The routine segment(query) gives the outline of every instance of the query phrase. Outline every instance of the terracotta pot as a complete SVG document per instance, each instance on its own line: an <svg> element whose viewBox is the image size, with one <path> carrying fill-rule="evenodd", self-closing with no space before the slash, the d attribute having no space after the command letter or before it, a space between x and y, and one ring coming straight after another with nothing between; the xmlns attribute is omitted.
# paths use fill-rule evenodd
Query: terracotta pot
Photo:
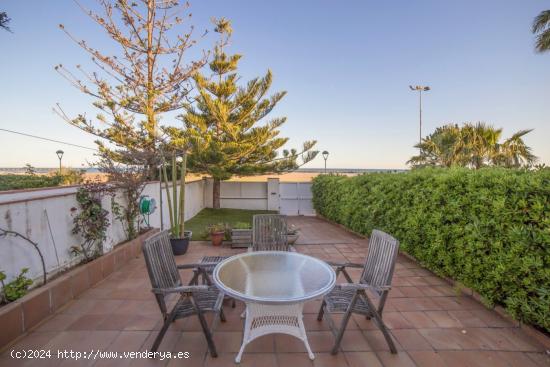
<svg viewBox="0 0 550 367"><path fill-rule="evenodd" d="M222 243L225 236L225 232L223 231L219 231L221 232L214 232L210 233L210 234L212 245L216 246L220 246Z"/></svg>

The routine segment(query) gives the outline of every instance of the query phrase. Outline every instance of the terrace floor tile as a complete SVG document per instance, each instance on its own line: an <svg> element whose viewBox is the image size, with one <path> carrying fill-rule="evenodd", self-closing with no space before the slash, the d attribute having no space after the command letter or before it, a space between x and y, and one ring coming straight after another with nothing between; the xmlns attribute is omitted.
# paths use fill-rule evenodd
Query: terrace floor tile
<svg viewBox="0 0 550 367"><path fill-rule="evenodd" d="M392 290L385 306L383 317L392 335L399 354L391 354L385 340L373 321L356 314L350 319L338 355L329 354L335 342L326 320L319 322L316 318L321 303L319 299L304 304L304 322L311 347L316 355L315 361L310 361L302 341L282 334L262 336L248 345L242 359L241 366L267 367L349 367L414 366L425 367L440 366L447 367L461 366L550 367L550 358L542 345L509 321L471 297L457 293L448 283L401 254L397 261ZM14 360L9 355L10 349L39 348L84 351L92 349L117 352L145 351L150 349L162 324L162 318L155 300L150 291L150 285L143 257L132 258L125 266L117 268L106 278L68 303L0 354L0 367L37 366L43 367L56 366L177 366L199 367L212 366L232 366L242 340L243 319L239 317L246 306L238 300L234 309L228 299L224 304L225 323L219 322L213 336L220 357L212 358L209 354L205 338L197 318L178 320L171 325L159 348L161 352L189 352L189 359L153 359L141 358L114 360L81 361L52 359L39 364L28 360ZM368 241L320 219L307 217L290 217L289 221L302 229L296 248L300 252L326 259L364 263L367 252ZM228 256L245 250L226 247L213 248L208 242L192 242L186 255L176 257L177 264L196 262L206 255L219 255ZM348 269L353 279L359 280L361 269ZM342 318L342 314L333 314L332 318L338 326ZM183 270L182 278L185 282L192 276ZM208 323L212 322L212 315L207 315Z"/></svg>

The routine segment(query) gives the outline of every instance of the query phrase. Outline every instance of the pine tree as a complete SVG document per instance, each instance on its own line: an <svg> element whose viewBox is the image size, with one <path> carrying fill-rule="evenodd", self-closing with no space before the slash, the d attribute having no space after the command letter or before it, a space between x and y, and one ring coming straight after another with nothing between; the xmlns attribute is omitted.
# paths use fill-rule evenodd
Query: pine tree
<svg viewBox="0 0 550 367"><path fill-rule="evenodd" d="M317 141L306 141L299 153L297 149L279 151L287 143L288 138L280 137L279 127L287 120L283 117L265 120L267 116L287 92L278 92L269 97L267 95L272 83L272 74L269 70L264 77L256 78L241 86L237 84L239 80L237 69L241 54L227 55L223 49L228 45L232 30L230 22L223 18L215 21L215 30L221 37L214 50L213 58L209 64L212 75L208 77L198 72L194 77L198 94L194 103L185 106L186 113L181 116L186 130L172 129L166 130L175 142L180 141L186 143L189 150L188 168L191 172L207 174L214 178L213 196L215 209L220 207L220 181L228 179L235 175L252 175L292 171L316 157L317 151L312 150Z"/></svg>
<svg viewBox="0 0 550 367"><path fill-rule="evenodd" d="M159 122L160 114L181 109L187 100L191 78L206 62L206 55L194 61L187 60L184 55L195 43L192 37L193 27L181 30L181 25L192 15L187 12L188 2L182 5L176 0L96 0L103 11L97 12L86 9L77 2L82 9L119 46L120 54L108 55L93 47L84 40L79 40L60 25L63 31L91 56L93 62L98 68L98 72L87 72L81 66L77 66L81 77L61 65L54 68L79 90L95 99L94 106L101 111L94 119L88 119L84 113L70 118L58 104L55 111L69 123L100 138L96 142L102 152L106 153L117 162L135 164L135 162L125 162L131 155L121 153L140 151L152 159L158 158L158 146L165 137L160 135ZM154 176L156 162L149 161L149 177Z"/></svg>

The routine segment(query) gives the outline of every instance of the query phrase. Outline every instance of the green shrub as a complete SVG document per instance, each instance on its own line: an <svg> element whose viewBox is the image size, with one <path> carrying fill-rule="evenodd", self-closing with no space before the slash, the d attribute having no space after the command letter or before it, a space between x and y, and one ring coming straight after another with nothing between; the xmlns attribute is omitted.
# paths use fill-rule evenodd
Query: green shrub
<svg viewBox="0 0 550 367"><path fill-rule="evenodd" d="M318 213L359 233L369 234L374 227L392 234L401 241L401 248L437 274L450 277L480 293L489 305L502 304L515 318L550 331L550 170L530 171L492 168L479 170L455 169L422 169L404 173L376 173L353 177L321 175L314 179L312 190L314 206Z"/></svg>
<svg viewBox="0 0 550 367"><path fill-rule="evenodd" d="M3 287L2 292L2 296L0 300L4 299L7 302L12 302L24 296L28 292L28 288L33 284L33 281L24 275L30 270L27 268L23 268L18 276L12 281L8 283L4 284L4 279L6 278L5 273L0 271L0 282Z"/></svg>
<svg viewBox="0 0 550 367"><path fill-rule="evenodd" d="M56 175L52 176L42 175L26 175L8 174L0 175L0 191L21 189L38 188L58 186L62 184L64 179L63 176Z"/></svg>

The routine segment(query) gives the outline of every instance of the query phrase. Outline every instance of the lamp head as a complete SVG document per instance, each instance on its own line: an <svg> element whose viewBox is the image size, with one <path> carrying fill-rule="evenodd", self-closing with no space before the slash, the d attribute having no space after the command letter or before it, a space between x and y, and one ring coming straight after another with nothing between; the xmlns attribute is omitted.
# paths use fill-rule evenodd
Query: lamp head
<svg viewBox="0 0 550 367"><path fill-rule="evenodd" d="M56 153L59 159L61 159L64 153L65 152L61 150L57 150Z"/></svg>
<svg viewBox="0 0 550 367"><path fill-rule="evenodd" d="M325 151L322 152L322 155L325 160L329 159L328 158L329 152L325 150Z"/></svg>

